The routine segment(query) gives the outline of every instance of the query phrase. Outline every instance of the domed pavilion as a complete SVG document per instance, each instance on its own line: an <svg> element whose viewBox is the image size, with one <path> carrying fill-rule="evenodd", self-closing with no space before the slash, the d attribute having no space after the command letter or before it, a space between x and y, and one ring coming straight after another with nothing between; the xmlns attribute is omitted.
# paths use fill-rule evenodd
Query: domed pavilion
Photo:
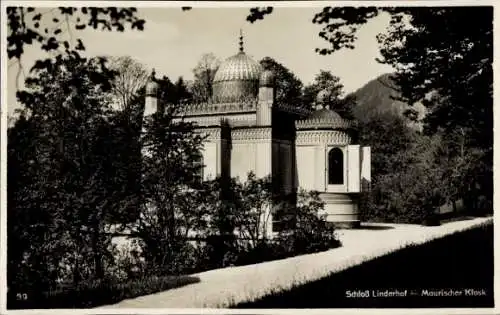
<svg viewBox="0 0 500 315"><path fill-rule="evenodd" d="M289 104L278 104L275 100L275 76L271 71L265 70L254 60L244 52L241 36L239 51L222 63L215 75L213 85L213 96L210 102L187 104L176 119L195 123L199 132L207 136L201 161L205 167L200 175L204 180L219 176L228 177L238 177L242 181L246 180L248 172L253 171L257 177L271 176L277 204L296 202L296 194L299 189L317 190L325 203L325 209L327 220L339 225L356 226L359 222L357 197L361 191L361 183L370 183L370 154L369 147L360 147L356 142L356 123L345 119L326 106L329 96L327 91L321 91L317 98L317 109L308 110ZM148 84L147 89L145 115L151 114L157 110L154 84ZM275 216L272 221L279 222L279 217Z"/></svg>

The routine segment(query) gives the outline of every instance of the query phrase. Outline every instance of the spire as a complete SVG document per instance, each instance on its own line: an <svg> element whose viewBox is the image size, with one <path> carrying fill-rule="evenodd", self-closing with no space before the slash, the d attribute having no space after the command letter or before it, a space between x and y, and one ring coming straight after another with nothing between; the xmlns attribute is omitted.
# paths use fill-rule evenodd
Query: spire
<svg viewBox="0 0 500 315"><path fill-rule="evenodd" d="M150 76L151 80L155 80L155 76L156 72L154 68L153 68Z"/></svg>
<svg viewBox="0 0 500 315"><path fill-rule="evenodd" d="M240 52L244 52L243 39L243 35L241 27L240 30L240 35L239 40L240 38L239 45L239 50Z"/></svg>

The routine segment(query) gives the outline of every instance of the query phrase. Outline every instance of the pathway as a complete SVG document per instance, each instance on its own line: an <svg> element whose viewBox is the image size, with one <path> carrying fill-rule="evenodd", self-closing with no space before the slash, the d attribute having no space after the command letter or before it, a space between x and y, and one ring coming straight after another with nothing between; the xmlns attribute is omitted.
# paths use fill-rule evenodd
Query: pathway
<svg viewBox="0 0 500 315"><path fill-rule="evenodd" d="M394 224L377 224L363 225L361 229L353 230L338 230L338 234L343 246L338 248L319 253L293 257L286 259L245 266L233 267L208 271L193 275L200 278L200 282L171 290L141 297L125 300L113 305L105 306L100 308L211 308L226 307L230 305L259 298L275 290L290 288L293 285L317 280L335 272L338 272L405 247L409 244L422 244L431 240L459 231L466 230L493 220L492 218L476 218L470 220L451 222L435 227L425 227L416 225Z"/></svg>

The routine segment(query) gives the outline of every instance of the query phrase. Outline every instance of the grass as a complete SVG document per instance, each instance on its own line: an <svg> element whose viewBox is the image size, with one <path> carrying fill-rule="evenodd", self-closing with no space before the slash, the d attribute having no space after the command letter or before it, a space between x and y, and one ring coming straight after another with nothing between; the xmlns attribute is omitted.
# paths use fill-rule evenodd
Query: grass
<svg viewBox="0 0 500 315"><path fill-rule="evenodd" d="M421 245L412 245L387 255L312 282L294 286L290 289L276 289L271 293L257 300L233 305L234 308L424 308L452 307L456 308L469 307L493 307L493 226L492 223L446 236ZM418 295L403 297L386 297L350 298L346 296L346 291L369 290L371 296L373 290L385 291L394 289L415 291ZM423 289L449 290L482 289L486 292L485 296L432 297L419 295Z"/></svg>
<svg viewBox="0 0 500 315"><path fill-rule="evenodd" d="M185 276L166 276L164 277L150 277L118 283L97 282L91 285L81 286L74 288L66 288L43 293L37 298L28 296L28 299L21 301L15 300L15 296L8 299L8 309L37 309L60 308L91 308L104 305L117 303L123 300L176 288L201 281L197 277Z"/></svg>

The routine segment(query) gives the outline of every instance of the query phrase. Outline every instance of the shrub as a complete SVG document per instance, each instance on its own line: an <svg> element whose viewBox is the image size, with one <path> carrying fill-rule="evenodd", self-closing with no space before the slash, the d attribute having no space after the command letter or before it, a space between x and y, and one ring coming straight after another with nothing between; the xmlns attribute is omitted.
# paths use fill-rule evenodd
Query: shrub
<svg viewBox="0 0 500 315"><path fill-rule="evenodd" d="M243 265L254 264L272 260L281 259L290 256L290 252L286 252L285 247L284 249L283 244L275 240L266 240L260 242L255 246L244 248L240 251L236 261L236 265Z"/></svg>
<svg viewBox="0 0 500 315"><path fill-rule="evenodd" d="M445 165L440 164L441 151L441 145L438 137L426 137L422 136L417 138L410 148L405 151L398 153L398 158L404 166L389 173L376 175L370 192L361 195L361 204L362 220L384 221L404 223L435 225L440 223L434 212L449 199L449 190L446 183Z"/></svg>
<svg viewBox="0 0 500 315"><path fill-rule="evenodd" d="M142 256L139 246L135 240L132 243L118 248L114 247L113 249L114 255L114 263L109 265L107 269L107 278L112 279L116 281L121 281L137 279L143 276L146 272L146 264Z"/></svg>
<svg viewBox="0 0 500 315"><path fill-rule="evenodd" d="M226 186L221 185L220 179L205 184L210 190L209 197L205 201L210 217L208 228L205 232L206 244L202 246L201 262L199 264L209 269L238 265L250 264L320 251L341 246L334 232L334 227L328 225L321 213L324 207L318 192L301 190L295 198L285 199L281 204L277 204L278 199L273 195L271 177L257 178L250 172L245 183L241 185L236 179L230 180ZM270 214L274 206L274 214L283 228L271 239L269 231L272 218ZM224 187L227 191L223 192Z"/></svg>
<svg viewBox="0 0 500 315"><path fill-rule="evenodd" d="M340 242L335 235L335 229L333 225L329 225L325 219L325 215L320 214L324 208L324 203L320 198L318 192L301 190L298 194L297 205L288 210L282 217L284 224L288 228L281 231L278 235L278 240L282 245L286 253L292 253L301 254L321 251L340 246Z"/></svg>

